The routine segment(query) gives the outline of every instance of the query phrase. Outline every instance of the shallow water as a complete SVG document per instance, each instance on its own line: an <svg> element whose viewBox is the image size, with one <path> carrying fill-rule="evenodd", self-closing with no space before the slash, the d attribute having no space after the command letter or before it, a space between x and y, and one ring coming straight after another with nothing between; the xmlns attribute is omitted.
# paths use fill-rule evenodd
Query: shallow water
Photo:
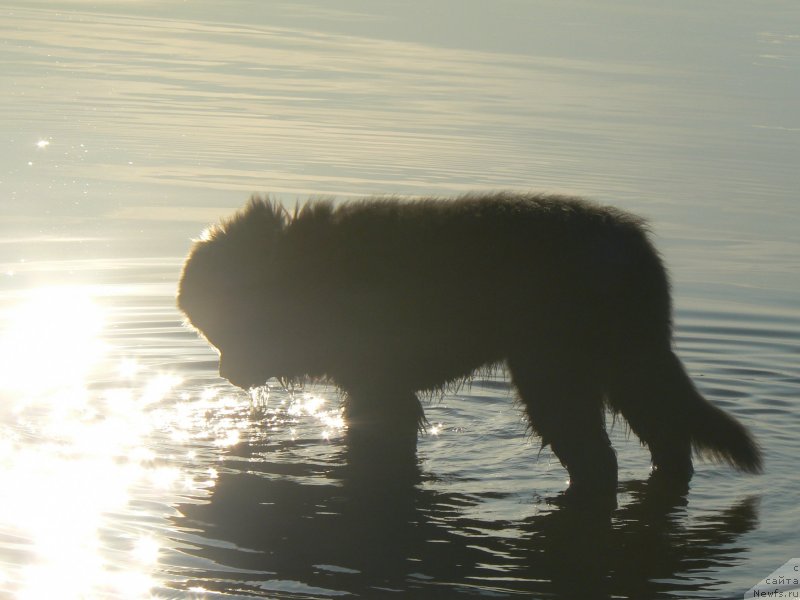
<svg viewBox="0 0 800 600"><path fill-rule="evenodd" d="M166 5L55 3L0 4L3 129L0 272L0 596L12 598L247 598L408 597L736 598L798 553L796 404L800 387L800 211L798 207L800 16L792 4L735 2L647 7L622 3L471 3L363 3L352 0L333 7L315 2ZM700 462L687 494L648 493L648 456L618 422L611 430L620 465L619 507L608 521L589 511L563 510L551 501L565 488L566 472L528 435L503 374L479 378L425 407L431 427L419 443L419 478L385 478L379 485L348 465L335 390L311 386L292 395L276 387L253 399L216 377L216 355L183 324L173 304L176 280L191 237L256 191L270 191L290 203L307 194L347 197L375 193L438 194L497 188L549 190L585 194L647 215L674 277L678 350L700 388L712 401L745 421L765 448L766 472L746 477Z"/></svg>

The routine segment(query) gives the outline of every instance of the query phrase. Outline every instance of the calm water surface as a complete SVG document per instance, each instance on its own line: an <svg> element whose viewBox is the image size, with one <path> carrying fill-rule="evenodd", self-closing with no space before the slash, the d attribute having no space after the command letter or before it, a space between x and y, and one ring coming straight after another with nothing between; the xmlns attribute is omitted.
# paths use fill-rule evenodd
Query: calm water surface
<svg viewBox="0 0 800 600"><path fill-rule="evenodd" d="M626 2L342 2L148 3L21 2L0 4L0 131L0 541L0 598L326 598L330 597L739 598L752 586L799 553L798 396L800 389L800 174L800 10L793 1L634 4ZM648 456L618 423L611 432L621 465L619 507L610 520L588 511L560 509L551 502L565 486L566 472L527 435L510 386L501 373L434 400L426 410L432 426L419 445L419 478L369 481L347 466L336 390L311 386L291 394L276 387L251 397L216 377L216 355L183 325L174 305L175 284L187 245L206 223L232 211L252 192L270 192L291 203L307 195L450 194L502 188L580 193L639 212L649 218L674 278L678 349L704 394L749 425L765 448L766 473L752 478L701 462L687 494L647 494Z"/></svg>

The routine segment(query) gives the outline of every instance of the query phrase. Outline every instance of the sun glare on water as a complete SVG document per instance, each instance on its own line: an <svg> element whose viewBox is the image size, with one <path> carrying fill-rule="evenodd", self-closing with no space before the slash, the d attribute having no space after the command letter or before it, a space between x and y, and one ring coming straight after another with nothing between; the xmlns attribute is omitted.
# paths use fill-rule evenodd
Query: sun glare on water
<svg viewBox="0 0 800 600"><path fill-rule="evenodd" d="M159 373L147 375L134 358L110 359L110 346L104 339L108 313L90 287L50 287L28 291L0 311L0 597L29 600L57 598L150 598L162 541L145 528L134 525L131 506L137 493L183 491L191 483L173 466L164 465L150 448L159 405L181 382L179 378Z"/></svg>
<svg viewBox="0 0 800 600"><path fill-rule="evenodd" d="M340 435L344 427L340 406L317 394L276 392L276 406L266 409L267 398L253 404L230 392L230 388L203 380L188 384L175 374L164 370L164 359L152 356L155 347L130 337L130 328L120 327L119 318L130 319L128 300L131 293L111 286L51 287L10 293L0 301L0 597L18 600L63 599L159 599L158 589L167 584L163 565L175 560L175 543L163 534L170 529L175 505L187 497L207 498L217 484L217 474L207 450L225 450L308 417L322 427L324 439Z"/></svg>
<svg viewBox="0 0 800 600"><path fill-rule="evenodd" d="M90 370L102 356L103 347L99 337L103 326L104 314L87 291L79 287L39 288L28 299L10 310L5 316L5 326L0 339L0 389L25 394L40 394L48 390L84 384Z"/></svg>

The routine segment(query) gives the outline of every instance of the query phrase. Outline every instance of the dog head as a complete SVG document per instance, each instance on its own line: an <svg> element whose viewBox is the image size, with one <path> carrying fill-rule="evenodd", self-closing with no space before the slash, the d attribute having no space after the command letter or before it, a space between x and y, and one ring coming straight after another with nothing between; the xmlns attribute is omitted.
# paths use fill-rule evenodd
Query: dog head
<svg viewBox="0 0 800 600"><path fill-rule="evenodd" d="M276 351L282 344L281 318L272 312L279 308L270 298L280 286L275 270L271 268L277 245L290 218L283 207L274 202L253 198L246 207L231 218L211 227L195 242L185 263L180 280L177 303L191 325L201 333L220 353L220 375L239 387L248 388L262 384L271 377L292 377L282 353Z"/></svg>

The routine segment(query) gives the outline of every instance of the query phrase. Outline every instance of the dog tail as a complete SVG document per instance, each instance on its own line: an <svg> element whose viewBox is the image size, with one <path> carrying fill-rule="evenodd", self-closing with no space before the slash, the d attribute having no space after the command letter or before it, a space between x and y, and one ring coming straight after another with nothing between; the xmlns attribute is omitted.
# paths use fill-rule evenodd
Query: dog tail
<svg viewBox="0 0 800 600"><path fill-rule="evenodd" d="M646 348L625 361L626 369L616 369L607 398L612 411L621 413L642 442L649 446L655 468L687 468L691 471L691 454L717 462L723 462L742 472L759 473L762 469L762 458L760 449L747 430L733 417L708 402L696 388L680 360L670 348L657 352Z"/></svg>
<svg viewBox="0 0 800 600"><path fill-rule="evenodd" d="M763 468L762 452L746 428L733 417L708 402L689 381L693 397L690 424L691 444L696 455L716 461L727 463L739 471L750 473L761 473Z"/></svg>

